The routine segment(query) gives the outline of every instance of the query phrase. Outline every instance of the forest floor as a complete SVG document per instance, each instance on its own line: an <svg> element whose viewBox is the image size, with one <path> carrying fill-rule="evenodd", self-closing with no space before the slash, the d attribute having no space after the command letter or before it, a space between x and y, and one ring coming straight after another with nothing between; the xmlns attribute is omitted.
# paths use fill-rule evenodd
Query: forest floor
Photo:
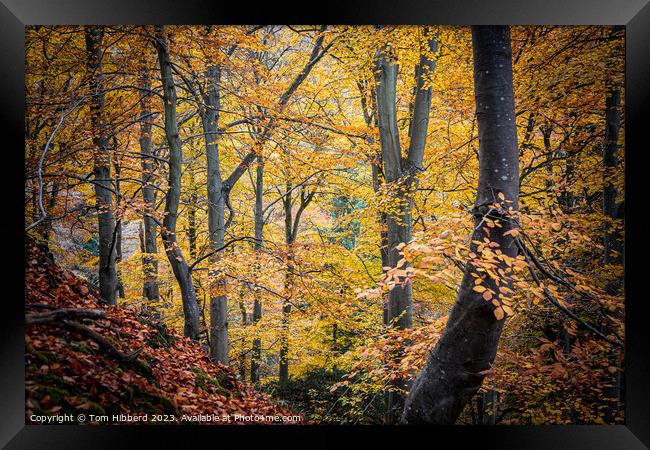
<svg viewBox="0 0 650 450"><path fill-rule="evenodd" d="M213 362L198 344L168 329L144 311L120 306L109 306L99 302L97 294L80 278L56 265L51 255L43 245L27 242L25 275L26 329L26 423L34 423L33 415L41 417L38 421L48 423L47 417L68 417L64 423L130 423L137 422L249 424L295 423L302 421L302 417L237 379L234 373L226 366Z"/></svg>

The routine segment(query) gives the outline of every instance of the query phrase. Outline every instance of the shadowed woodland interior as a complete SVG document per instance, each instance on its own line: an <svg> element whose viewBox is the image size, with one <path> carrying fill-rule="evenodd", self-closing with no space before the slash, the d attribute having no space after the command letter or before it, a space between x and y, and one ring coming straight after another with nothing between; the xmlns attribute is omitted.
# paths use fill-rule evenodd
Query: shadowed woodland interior
<svg viewBox="0 0 650 450"><path fill-rule="evenodd" d="M624 28L608 26L31 26L26 28L25 192L27 356L27 415L85 411L160 412L171 414L287 414L313 424L600 424L624 422Z"/></svg>

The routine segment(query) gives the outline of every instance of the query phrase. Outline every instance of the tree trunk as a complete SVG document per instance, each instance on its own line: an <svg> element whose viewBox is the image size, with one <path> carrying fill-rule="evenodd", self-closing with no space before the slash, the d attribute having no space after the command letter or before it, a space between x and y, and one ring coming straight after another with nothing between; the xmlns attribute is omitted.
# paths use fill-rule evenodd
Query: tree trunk
<svg viewBox="0 0 650 450"><path fill-rule="evenodd" d="M218 66L211 66L206 73L208 84L207 94L204 98L205 108L201 113L206 143L206 152L208 160L208 222L210 243L212 251L222 247L224 243L225 221L225 205L231 190L258 155L266 141L271 137L273 126L273 117L269 122L263 134L257 139L252 149L233 170L226 179L222 180L219 164L219 157L217 144L220 96L219 87L222 69ZM211 327L210 348L212 357L227 364L228 358L228 335L226 279L213 272L210 275L210 311ZM279 102L280 110L284 108L295 91L307 77L314 66L326 52L321 48L325 36L321 34L317 39L312 50L311 58L280 98ZM217 263L222 255L215 253L210 258L211 264ZM324 25L321 30L326 30Z"/></svg>
<svg viewBox="0 0 650 450"><path fill-rule="evenodd" d="M279 385L281 397L285 397L289 378L289 364L288 360L289 346L289 317L291 310L291 299L293 295L293 244L296 237L293 235L292 196L291 192L292 186L291 182L287 180L285 190L285 197L283 202L285 215L285 231L286 261L285 280L284 295L280 336L279 371ZM288 161L289 156L287 154L287 164L285 176L289 177L290 167Z"/></svg>
<svg viewBox="0 0 650 450"><path fill-rule="evenodd" d="M371 105L368 105L366 94L366 86L370 83L359 81L358 85L360 93L362 111L364 115L364 119L368 127L378 127L376 99L375 89L371 87L370 92ZM388 258L388 245L386 215L386 211L380 211L377 218L380 228L380 254L382 270L389 265ZM382 153L378 153L371 162L372 184L375 195L379 195L381 184L381 179L380 175L383 164L381 154ZM388 311L388 295L382 297L382 319L384 325L388 325L389 312ZM374 135L367 138L367 143L371 146L375 144Z"/></svg>
<svg viewBox="0 0 650 450"><path fill-rule="evenodd" d="M616 221L622 219L618 214L619 208L616 202L617 190L611 179L618 164L618 138L620 130L621 120L621 92L619 86L615 86L608 89L606 100L606 141L603 150L603 164L604 168L603 185L603 214L611 221ZM622 245L620 234L617 229L608 222L606 222L605 227L604 239L605 255L605 264L622 264Z"/></svg>
<svg viewBox="0 0 650 450"><path fill-rule="evenodd" d="M603 151L603 164L604 168L603 183L603 213L607 220L604 226L604 264L623 265L623 241L620 233L615 224L624 219L620 213L621 209L616 202L617 190L611 180L618 164L618 140L621 123L621 91L619 86L612 86L607 90L606 103L606 139ZM614 374L611 386L604 389L603 393L610 403L606 411L606 420L611 424L620 415L622 386L621 373L618 369ZM611 366L620 369L621 365L621 360L618 350L614 348L610 351L609 358ZM611 294L616 294L622 289L622 282L615 280L608 284L607 291Z"/></svg>
<svg viewBox="0 0 650 450"><path fill-rule="evenodd" d="M44 221L43 228L43 240L45 245L49 250L49 245L48 245L50 238L54 236L53 223L52 216L51 215L56 203L60 188L60 183L58 179L52 181L52 186L48 202L47 204L49 213ZM65 144L60 144L61 149L65 148Z"/></svg>
<svg viewBox="0 0 650 450"><path fill-rule="evenodd" d="M201 116L204 133L207 161L208 219L210 251L215 251L224 246L225 226L225 193L221 175L218 146L217 142L220 101L219 85L221 76L221 70L219 66L212 66L206 70L206 77L208 85ZM225 278L214 271L213 266L218 263L222 256L220 252L212 254L209 260L211 267L209 271L210 287L210 353L213 358L225 364L228 364L228 332L226 282Z"/></svg>
<svg viewBox="0 0 650 450"><path fill-rule="evenodd" d="M141 85L143 89L142 96L140 100L140 136L139 141L141 156L141 164L142 194L144 205L143 221L144 225L142 266L144 275L143 292L143 297L150 301L157 303L160 298L158 279L157 242L156 243L157 225L154 217L156 205L156 191L154 187L153 162L151 157L153 153L152 137L151 110L151 95L148 91L150 87L150 79L145 65L141 81Z"/></svg>
<svg viewBox="0 0 650 450"><path fill-rule="evenodd" d="M121 196L121 185L120 181L121 175L121 167L116 157L113 162L115 171L115 178L116 208L118 215L116 218L115 243L116 265L122 261L122 214L120 206ZM125 293L124 284L122 280L122 275L120 270L116 269L118 294L119 298L125 298ZM114 151L117 151L117 139L113 135Z"/></svg>
<svg viewBox="0 0 650 450"><path fill-rule="evenodd" d="M378 222L380 226L380 256L382 267L389 267L388 250L387 215L383 210L378 215ZM373 189L376 195L378 195L381 182L379 178L379 165L373 162L371 166L373 182ZM388 296L382 296L382 319L384 325L389 325L389 302Z"/></svg>
<svg viewBox="0 0 650 450"><path fill-rule="evenodd" d="M93 139L94 149L93 169L96 204L98 215L99 255L99 288L101 301L114 305L117 301L117 276L115 264L116 256L114 249L115 231L115 220L112 209L113 205L111 185L110 153L106 131L106 121L104 107L104 77L101 60L102 54L103 28L88 25L85 29L85 37L87 56L87 67L91 77L90 90L92 95L90 103L91 121L95 135Z"/></svg>
<svg viewBox="0 0 650 450"><path fill-rule="evenodd" d="M188 173L190 180L190 191L187 202L188 225L187 232L188 236L189 252L190 259L195 261L198 256L197 253L197 231L198 233L196 217L198 206L198 195L195 184L195 177L194 170L190 167L188 167Z"/></svg>
<svg viewBox="0 0 650 450"><path fill-rule="evenodd" d="M245 300L246 285L242 284L239 295L239 306L241 314L241 319L242 327L245 327L250 324L249 316L246 309ZM242 381L246 379L246 351L241 353L239 360L239 376Z"/></svg>
<svg viewBox="0 0 650 450"><path fill-rule="evenodd" d="M517 226L506 209L489 207L496 202L516 210L518 206L518 157L512 76L512 61L509 26L474 26L472 29L476 107L479 137L479 177L475 213L475 227L470 248L481 262L481 252L475 243L487 239L509 258L514 258L517 254L514 238L506 233ZM454 424L465 406L478 390L495 357L504 319L498 320L495 315L495 305L473 289L475 285L473 274L485 277L482 285L496 292L492 300L498 304L505 299L498 287L512 287L508 276L501 278L497 286L495 279L476 270L475 264L470 260L467 264L456 300L442 335L410 390L401 419L402 423ZM490 229L481 225L488 214L491 220L499 221L502 226ZM508 271L508 265L499 259L497 269ZM500 202L499 195L504 195L505 201Z"/></svg>
<svg viewBox="0 0 650 450"><path fill-rule="evenodd" d="M262 156L259 156L256 171L255 198L254 217L254 229L256 260L256 276L261 270L260 262L262 249L264 244L263 239L264 216L263 203L263 190L264 160ZM251 367L251 383L258 383L260 375L261 347L261 340L257 335L253 340L252 346ZM256 286L254 292L254 302L252 322L255 326L261 319L263 313L262 306L261 290Z"/></svg>
<svg viewBox="0 0 650 450"><path fill-rule="evenodd" d="M406 159L402 155L397 122L396 87L398 72L398 65L391 59L390 48L384 48L378 52L376 61L377 69L375 77L377 114L384 178L390 189L392 211L386 214L387 234L387 254L388 266L395 268L402 257L397 247L400 243L409 243L412 236L412 221L411 212L413 204L412 194L417 183L416 174L421 171L428 126L432 92L430 87L425 87L426 80L424 75L435 71L435 63L425 52L421 52L420 61L415 70L416 80L415 96L410 121L410 143ZM412 296L412 284L408 281L397 285L390 290L385 321L391 326L400 329L411 328L413 303ZM392 384L394 389L389 390L387 422L392 423L398 420L403 406L403 396L400 392L406 388L405 382L398 380ZM431 35L428 44L428 51L436 53L438 43Z"/></svg>
<svg viewBox="0 0 650 450"><path fill-rule="evenodd" d="M165 215L161 232L162 238L167 256L181 291L185 323L184 324L184 335L194 340L199 340L199 310L192 281L191 272L177 241L176 230L181 189L182 150L176 115L176 93L167 43L163 26L156 26L155 44L157 49L162 81L165 125L165 132L169 147L169 169L168 188L165 200Z"/></svg>

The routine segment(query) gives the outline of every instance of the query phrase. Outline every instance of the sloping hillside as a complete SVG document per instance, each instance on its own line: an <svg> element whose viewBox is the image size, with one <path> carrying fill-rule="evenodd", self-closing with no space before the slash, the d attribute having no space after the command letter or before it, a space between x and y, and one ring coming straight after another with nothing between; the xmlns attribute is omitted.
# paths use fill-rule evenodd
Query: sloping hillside
<svg viewBox="0 0 650 450"><path fill-rule="evenodd" d="M102 305L83 280L57 266L45 248L29 241L26 246L26 411L27 423L48 422L48 417L59 417L67 423L92 423L91 416L101 416L108 423L132 423L136 417L148 422L191 423L229 423L233 424L298 422L301 418L273 402L249 385L239 382L229 368L212 362L196 343L171 331L142 312L124 307Z"/></svg>

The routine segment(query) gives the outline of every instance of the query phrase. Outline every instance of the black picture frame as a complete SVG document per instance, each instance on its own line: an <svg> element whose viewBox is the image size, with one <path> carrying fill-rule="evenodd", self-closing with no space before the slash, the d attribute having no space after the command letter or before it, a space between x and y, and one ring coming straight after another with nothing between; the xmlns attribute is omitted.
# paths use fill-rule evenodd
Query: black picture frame
<svg viewBox="0 0 650 450"><path fill-rule="evenodd" d="M0 291L3 325L0 329L0 445L10 449L65 448L132 448L139 439L138 448L187 446L198 437L213 445L225 445L225 436L247 444L251 438L266 440L266 445L309 444L307 440L322 435L334 445L352 433L379 438L385 445L444 445L448 437L454 446L475 445L489 448L636 449L650 446L650 355L648 351L647 300L643 295L646 247L644 240L647 185L643 184L643 157L648 147L645 129L650 113L650 0L450 0L407 0L380 3L367 0L325 3L308 9L306 4L283 6L274 1L262 4L189 0L112 0L0 0L0 115L4 130L0 144L4 161L2 208L11 210L0 222L4 279ZM24 179L21 171L24 165L24 26L34 24L240 24L263 23L394 24L438 24L459 25L482 24L579 24L624 25L626 29L626 233L626 421L624 425L582 426L486 426L426 427L333 427L329 426L277 427L196 427L190 430L179 426L162 427L25 425L23 264L24 244ZM304 439L283 438L286 432L304 435ZM413 439L416 435L423 439L422 444Z"/></svg>

